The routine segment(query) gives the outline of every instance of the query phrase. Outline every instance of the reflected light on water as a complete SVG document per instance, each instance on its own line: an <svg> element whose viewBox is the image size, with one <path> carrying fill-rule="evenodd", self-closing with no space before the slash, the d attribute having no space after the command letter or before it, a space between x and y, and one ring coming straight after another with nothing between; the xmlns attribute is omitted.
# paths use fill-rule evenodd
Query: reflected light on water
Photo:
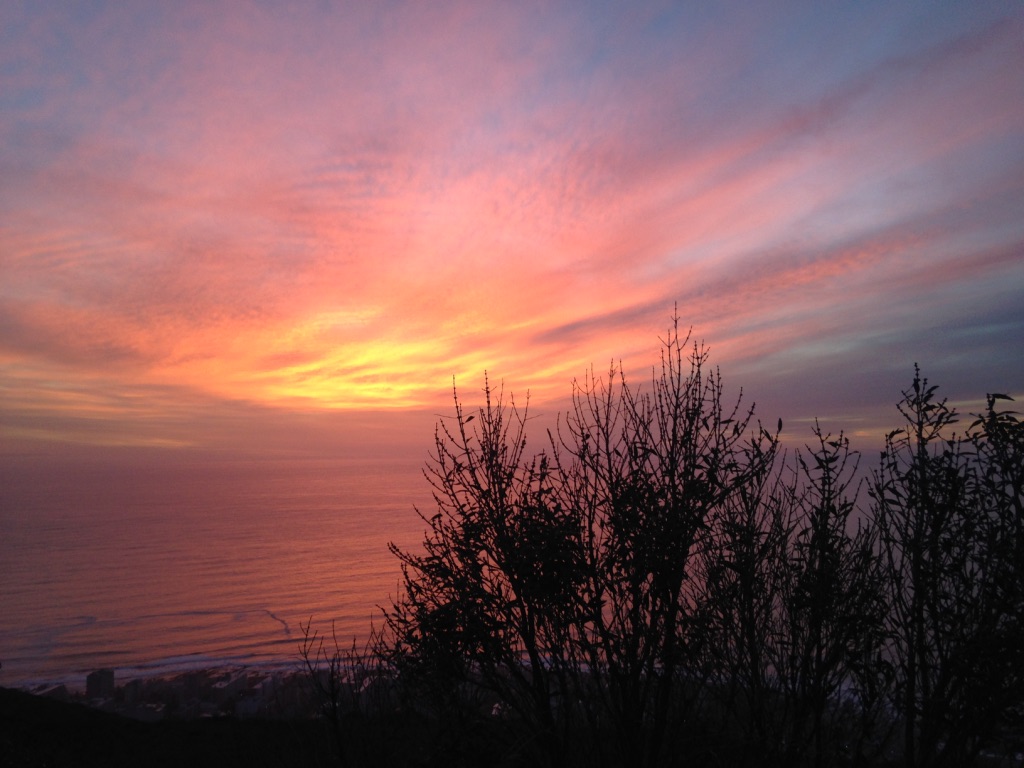
<svg viewBox="0 0 1024 768"><path fill-rule="evenodd" d="M6 463L2 471L0 615L5 616L0 631L0 684L9 686L49 680L75 681L99 666L155 674L187 667L223 664L288 664L297 662L303 624L312 617L315 627L329 631L332 621L342 642L362 641L397 587L400 568L386 544L414 547L422 540L423 525L413 509L431 498L418 459L281 460L111 464L70 461Z"/></svg>

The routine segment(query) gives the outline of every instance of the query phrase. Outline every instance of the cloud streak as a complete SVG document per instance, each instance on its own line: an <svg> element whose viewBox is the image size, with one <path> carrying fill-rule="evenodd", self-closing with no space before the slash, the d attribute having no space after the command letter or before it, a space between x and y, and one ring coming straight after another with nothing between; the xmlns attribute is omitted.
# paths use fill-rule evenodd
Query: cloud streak
<svg viewBox="0 0 1024 768"><path fill-rule="evenodd" d="M803 419L827 400L812 393L826 388L837 402L892 401L891 381L916 353L932 379L975 397L985 387L1021 391L1024 365L1006 352L1021 324L1024 187L1024 14L995 2L939 12L924 4L881 9L788 4L769 20L727 4L703 11L645 4L618 11L571 5L542 10L468 4L395 5L330 12L313 6L224 8L139 4L131 13L100 3L81 9L4 7L0 49L0 387L19 396L4 399L5 422L56 422L112 390L148 388L191 402L249 403L259 409L436 409L447 399L452 379L476 383L485 369L543 401L564 397L572 378L614 356L636 372L647 366L674 304L727 370L731 364L784 415ZM75 396L31 398L50 381ZM115 399L103 407L111 419L134 410ZM137 433L163 440L159 419ZM823 370L855 369L849 384Z"/></svg>

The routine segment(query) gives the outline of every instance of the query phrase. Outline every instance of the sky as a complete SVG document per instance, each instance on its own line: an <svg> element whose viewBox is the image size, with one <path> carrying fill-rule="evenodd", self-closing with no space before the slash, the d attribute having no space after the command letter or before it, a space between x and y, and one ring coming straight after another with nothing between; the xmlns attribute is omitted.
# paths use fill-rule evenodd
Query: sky
<svg viewBox="0 0 1024 768"><path fill-rule="evenodd" d="M915 362L957 407L977 410L988 391L1024 394L1024 4L979 2L683 3L4 2L0 7L0 452L15 455L72 446L245 451L385 450L400 443L429 447L435 415L450 412L453 381L470 405L479 400L484 373L539 413L558 413L576 380L619 361L634 382L647 381L674 309L730 387L800 441L813 418L869 443L894 424L900 390L909 387Z"/></svg>

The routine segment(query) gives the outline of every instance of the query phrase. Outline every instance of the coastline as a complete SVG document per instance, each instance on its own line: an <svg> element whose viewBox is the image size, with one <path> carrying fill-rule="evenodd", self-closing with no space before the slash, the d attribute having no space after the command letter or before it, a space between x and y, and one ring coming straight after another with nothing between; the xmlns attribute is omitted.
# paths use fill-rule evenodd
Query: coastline
<svg viewBox="0 0 1024 768"><path fill-rule="evenodd" d="M302 661L297 651L291 658L255 658L249 655L217 656L195 653L121 666L117 665L98 665L71 671L46 674L10 674L7 665L0 663L0 687L37 693L44 689L62 686L71 694L85 694L88 675L100 669L113 669L117 686L136 681L148 681L158 679L171 679L192 673L220 673L242 669L249 670L253 673L283 673L302 670Z"/></svg>
<svg viewBox="0 0 1024 768"><path fill-rule="evenodd" d="M225 663L171 671L164 666L150 670L99 669L66 681L50 681L18 685L4 684L5 689L67 704L73 704L143 722L229 717L240 719L313 719L317 713L317 702L307 670L297 662L255 665L232 663Z"/></svg>

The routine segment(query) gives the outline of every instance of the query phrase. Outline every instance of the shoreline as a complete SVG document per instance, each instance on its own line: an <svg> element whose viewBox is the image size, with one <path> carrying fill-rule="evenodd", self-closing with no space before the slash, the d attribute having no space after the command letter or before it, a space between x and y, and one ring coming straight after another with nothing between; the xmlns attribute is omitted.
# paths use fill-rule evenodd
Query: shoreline
<svg viewBox="0 0 1024 768"><path fill-rule="evenodd" d="M307 671L299 661L289 663L245 664L226 661L220 664L172 670L164 666L148 670L149 674L138 674L139 669L96 669L84 676L75 675L72 680L17 684L0 681L0 687L37 697L64 703L84 705L92 709L146 722L223 717L277 719L300 719L316 717L317 700Z"/></svg>
<svg viewBox="0 0 1024 768"><path fill-rule="evenodd" d="M196 672L215 672L239 669L246 669L254 671L283 672L302 669L304 663L297 652L292 658L254 658L242 655L217 657L196 653L125 665L101 665L72 671L34 674L19 673L12 675L9 670L0 662L0 687L18 690L30 691L63 685L69 692L85 693L88 675L103 668L113 670L118 684L126 684L136 680L150 680L158 678L170 678Z"/></svg>

